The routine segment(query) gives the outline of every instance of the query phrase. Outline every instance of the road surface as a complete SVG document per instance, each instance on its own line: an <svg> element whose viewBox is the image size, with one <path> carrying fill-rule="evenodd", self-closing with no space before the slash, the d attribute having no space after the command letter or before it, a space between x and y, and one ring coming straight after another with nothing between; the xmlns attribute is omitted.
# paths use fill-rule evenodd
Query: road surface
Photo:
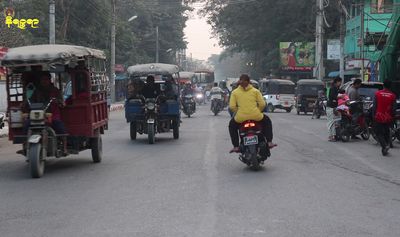
<svg viewBox="0 0 400 237"><path fill-rule="evenodd" d="M0 138L0 237L29 236L152 236L228 237L243 236L302 236L306 237L337 236L373 236L398 237L400 232L400 143L395 144L398 148L391 150L391 156L382 157L378 146L372 141L357 141L344 144L327 142L325 120L313 120L308 116L298 116L294 113L277 112L271 115L274 124L275 140L279 146L273 150L273 154L261 171L253 172L238 160L236 155L227 154L231 147L227 130L228 116L226 111L217 117L211 115L208 107L202 106L192 119L182 118L181 140L172 140L172 133L159 135L155 145L147 144L145 136L138 136L138 141L130 141L128 126L121 111L111 113L110 129L104 137L104 156L102 164L92 164L89 152L48 162L44 177L40 179L31 179L28 172L28 166L15 151L19 148Z"/></svg>

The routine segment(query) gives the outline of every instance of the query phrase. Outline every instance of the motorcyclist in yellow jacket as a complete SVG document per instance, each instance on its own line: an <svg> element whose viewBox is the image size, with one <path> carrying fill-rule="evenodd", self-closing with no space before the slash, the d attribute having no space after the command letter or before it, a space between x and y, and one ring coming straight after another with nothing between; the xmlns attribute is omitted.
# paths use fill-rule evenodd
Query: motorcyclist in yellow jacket
<svg viewBox="0 0 400 237"><path fill-rule="evenodd" d="M260 91L252 86L250 83L250 77L245 74L241 75L238 88L232 92L229 104L230 109L235 113L229 124L229 130L232 143L234 148L230 151L231 153L240 151L239 146L239 138L238 131L240 127L241 123L250 120L256 121L261 123L263 127L263 133L266 138L269 148L276 146L276 145L272 143L273 136L272 127L272 123L269 117L263 114L263 111L266 105L265 101Z"/></svg>

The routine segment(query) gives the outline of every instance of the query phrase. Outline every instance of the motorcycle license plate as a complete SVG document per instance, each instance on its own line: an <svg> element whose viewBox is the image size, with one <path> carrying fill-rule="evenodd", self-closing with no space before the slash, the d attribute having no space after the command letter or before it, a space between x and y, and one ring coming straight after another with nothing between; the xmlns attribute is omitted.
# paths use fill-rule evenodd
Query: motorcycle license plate
<svg viewBox="0 0 400 237"><path fill-rule="evenodd" d="M153 119L149 119L148 118L147 123L155 123L155 120Z"/></svg>
<svg viewBox="0 0 400 237"><path fill-rule="evenodd" d="M258 144L258 136L254 135L256 136L250 136L244 137L244 144L245 146L256 145Z"/></svg>

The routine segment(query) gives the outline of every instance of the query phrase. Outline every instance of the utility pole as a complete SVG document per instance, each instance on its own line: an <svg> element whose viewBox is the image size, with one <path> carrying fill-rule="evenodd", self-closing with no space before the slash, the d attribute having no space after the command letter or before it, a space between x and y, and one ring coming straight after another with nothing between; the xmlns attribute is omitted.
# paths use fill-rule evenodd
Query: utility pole
<svg viewBox="0 0 400 237"><path fill-rule="evenodd" d="M49 44L55 44L55 0L49 0Z"/></svg>
<svg viewBox="0 0 400 237"><path fill-rule="evenodd" d="M364 61L365 56L364 53L364 42L365 20L365 16L364 5L362 2L360 6L361 20L361 32L360 30L361 36L360 54L361 56L361 80L364 81L365 70Z"/></svg>
<svg viewBox="0 0 400 237"><path fill-rule="evenodd" d="M159 63L159 28L160 27L156 26L156 63Z"/></svg>
<svg viewBox="0 0 400 237"><path fill-rule="evenodd" d="M344 79L345 61L344 49L345 33L345 13L343 9L344 6L340 6L340 65L339 67L340 77L342 80L342 84L344 83Z"/></svg>
<svg viewBox="0 0 400 237"><path fill-rule="evenodd" d="M111 51L110 70L110 75L111 93L111 100L114 104L115 100L115 48L116 28L116 0L112 0L112 10L111 29Z"/></svg>
<svg viewBox="0 0 400 237"><path fill-rule="evenodd" d="M324 65L323 58L324 60L323 54L324 56L323 49L323 36L324 32L323 25L323 13L324 9L323 2L325 0L316 0L317 6L316 28L316 49L315 51L316 67L314 75L318 80L322 80L324 77Z"/></svg>

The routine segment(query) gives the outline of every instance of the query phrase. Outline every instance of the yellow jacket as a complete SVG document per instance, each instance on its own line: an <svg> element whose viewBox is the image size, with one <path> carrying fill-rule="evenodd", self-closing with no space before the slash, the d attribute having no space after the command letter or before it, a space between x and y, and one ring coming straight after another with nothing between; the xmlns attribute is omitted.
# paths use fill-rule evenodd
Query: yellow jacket
<svg viewBox="0 0 400 237"><path fill-rule="evenodd" d="M250 85L245 89L241 86L240 86L232 92L229 104L230 109L236 114L234 118L237 123L241 123L247 120L251 120L260 121L263 119L263 111L266 105L265 101L260 91L251 85Z"/></svg>

